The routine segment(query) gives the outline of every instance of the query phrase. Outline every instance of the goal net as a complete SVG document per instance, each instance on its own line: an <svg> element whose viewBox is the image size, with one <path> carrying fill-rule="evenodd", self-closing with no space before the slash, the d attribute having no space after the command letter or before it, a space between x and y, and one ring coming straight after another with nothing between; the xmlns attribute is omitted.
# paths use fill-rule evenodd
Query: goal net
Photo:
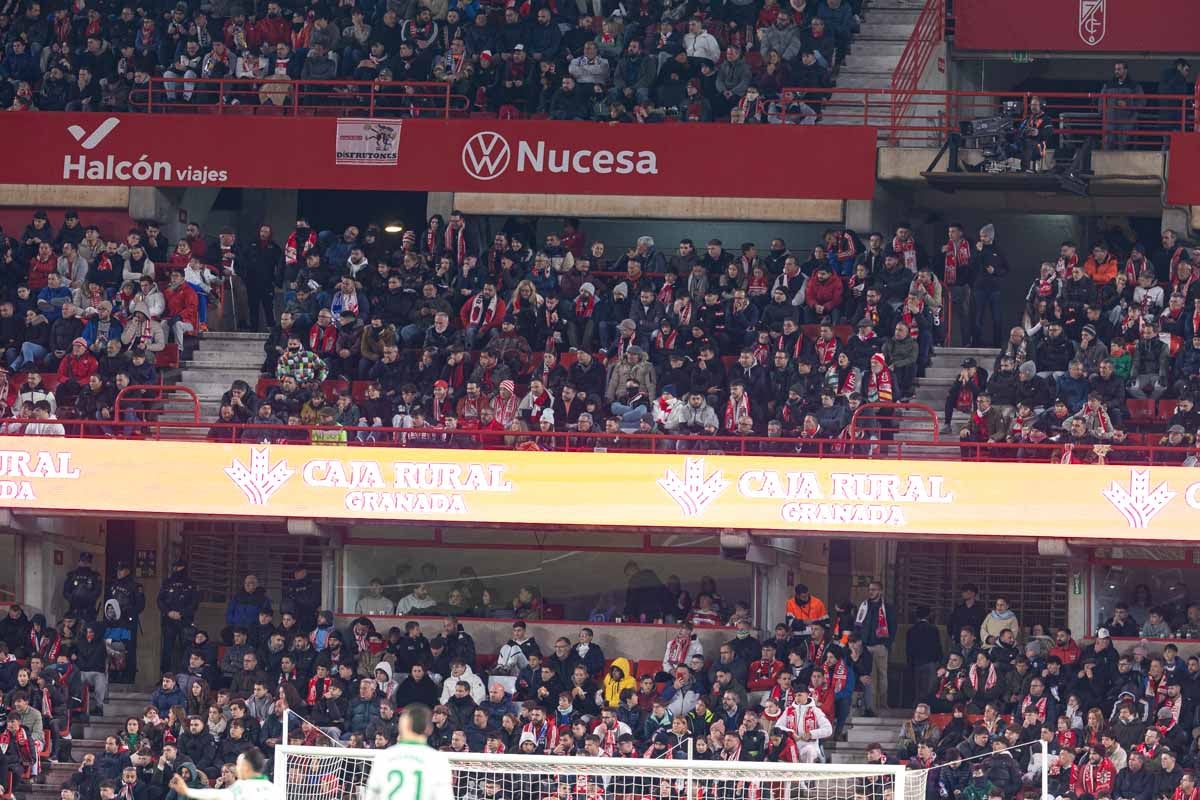
<svg viewBox="0 0 1200 800"><path fill-rule="evenodd" d="M432 800L924 800L927 772L893 765L790 764L676 759L559 757L476 754L450 754L455 797ZM286 800L357 800L367 781L374 758L381 751L280 745L275 750L274 780L285 787Z"/></svg>

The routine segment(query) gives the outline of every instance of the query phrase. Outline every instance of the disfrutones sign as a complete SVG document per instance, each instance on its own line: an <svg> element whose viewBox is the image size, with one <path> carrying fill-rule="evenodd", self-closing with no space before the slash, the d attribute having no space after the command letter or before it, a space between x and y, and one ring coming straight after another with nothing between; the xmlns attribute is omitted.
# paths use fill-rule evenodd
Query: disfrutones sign
<svg viewBox="0 0 1200 800"><path fill-rule="evenodd" d="M0 160L0 183L157 186L222 186L256 188L339 188L385 190L828 199L870 199L874 194L876 139L874 129L862 127L691 125L685 124L621 125L536 121L387 119L382 120L204 115L19 114L6 116L0 131L0 146L22 157Z"/></svg>
<svg viewBox="0 0 1200 800"><path fill-rule="evenodd" d="M878 533L894 536L931 534L1179 541L1191 538L1200 518L1200 473L1185 468L1032 464L908 462L671 454L570 453L147 442L26 437L6 440L0 448L0 507L33 512L293 518L334 521L383 520L573 525L583 518L609 526ZM1045 499L1034 512L1014 513L1013 498ZM144 464L143 480L130 485L123 465Z"/></svg>
<svg viewBox="0 0 1200 800"><path fill-rule="evenodd" d="M956 0L954 7L955 30L954 45L960 50L1079 52L1113 52L1196 53L1197 46L1191 26L1181 22L1195 19L1198 12L1195 0L1057 0ZM1157 75L1140 77L1157 79Z"/></svg>

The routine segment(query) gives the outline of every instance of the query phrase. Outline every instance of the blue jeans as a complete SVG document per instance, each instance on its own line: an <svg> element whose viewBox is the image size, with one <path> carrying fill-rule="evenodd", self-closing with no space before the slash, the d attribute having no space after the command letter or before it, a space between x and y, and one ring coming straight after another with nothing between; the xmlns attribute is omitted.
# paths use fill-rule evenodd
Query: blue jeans
<svg viewBox="0 0 1200 800"><path fill-rule="evenodd" d="M14 372L28 364L39 365L44 357L48 354L48 350L44 347L33 342L24 342L21 347L21 353L10 365Z"/></svg>
<svg viewBox="0 0 1200 800"><path fill-rule="evenodd" d="M621 422L620 426L623 431L627 428L636 429L642 418L650 410L643 405L633 406L629 406L619 402L615 402L611 404L611 409L613 413L621 417Z"/></svg>
<svg viewBox="0 0 1200 800"><path fill-rule="evenodd" d="M973 337L973 346L983 346L983 321L986 314L990 313L993 333L991 344L998 347L1002 340L1001 297L998 289L982 289L976 288L974 292Z"/></svg>
<svg viewBox="0 0 1200 800"><path fill-rule="evenodd" d="M207 304L208 296L206 290L201 285L190 282L187 284L194 289L198 298L198 319L200 323L206 323L207 319Z"/></svg>

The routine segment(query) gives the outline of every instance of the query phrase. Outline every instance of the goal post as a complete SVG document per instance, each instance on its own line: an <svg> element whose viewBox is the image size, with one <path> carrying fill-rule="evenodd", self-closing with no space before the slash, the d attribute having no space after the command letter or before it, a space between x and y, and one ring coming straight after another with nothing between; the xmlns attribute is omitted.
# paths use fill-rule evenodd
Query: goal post
<svg viewBox="0 0 1200 800"><path fill-rule="evenodd" d="M453 776L454 797L433 800L695 800L924 800L927 772L889 764L812 764L674 759L567 757L449 753ZM286 800L357 800L379 751L341 748L280 745L275 750L274 781L285 788Z"/></svg>

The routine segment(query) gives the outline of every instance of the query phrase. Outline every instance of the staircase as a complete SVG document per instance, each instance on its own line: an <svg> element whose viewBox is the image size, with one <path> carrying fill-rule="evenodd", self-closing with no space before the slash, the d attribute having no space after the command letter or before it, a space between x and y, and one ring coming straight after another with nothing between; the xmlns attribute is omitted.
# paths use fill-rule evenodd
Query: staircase
<svg viewBox="0 0 1200 800"><path fill-rule="evenodd" d="M207 422L215 420L218 416L221 398L234 380L241 379L246 381L253 390L258 380L265 355L263 347L268 335L264 333L232 332L208 332L202 336L190 359L181 365L182 374L179 382L195 391L199 398L201 420Z"/></svg>
<svg viewBox="0 0 1200 800"><path fill-rule="evenodd" d="M951 386L957 378L963 359L973 358L990 373L999 348L938 347L924 377L917 381L913 402L932 408L937 415L936 425L939 431L944 423L943 419L945 400ZM907 409L900 412L896 440L908 442L928 441L933 436L932 421L926 410ZM944 445L923 447L919 444L905 444L903 451L905 457L946 460L959 460L958 449ZM936 434L941 441L957 442L959 430L966 425L968 418L965 414L955 413L952 432Z"/></svg>
<svg viewBox="0 0 1200 800"><path fill-rule="evenodd" d="M73 736L72 757L76 763L51 763L43 774L44 783L32 783L27 789L19 789L13 794L21 800L59 800L61 787L77 771L84 755L90 753L98 755L104 751L104 737L116 733L124 727L125 718L132 716L141 717L148 702L148 693L136 691L132 685L122 684L112 684L109 688L109 697L103 708L104 716L92 715L87 723L72 725Z"/></svg>
<svg viewBox="0 0 1200 800"><path fill-rule="evenodd" d="M868 744L881 743L890 760L894 757L901 727L904 721L912 718L912 710L890 710L877 712L878 716L872 717L863 717L861 713L855 712L845 730L846 741L823 743L829 764L865 764Z"/></svg>
<svg viewBox="0 0 1200 800"><path fill-rule="evenodd" d="M925 4L925 0L869 0L863 11L860 32L855 35L849 54L840 68L836 78L836 87L840 89L885 89L891 87L893 74ZM838 124L862 124L861 114L855 121L840 113L830 117L828 122ZM880 112L886 114L887 103L878 104Z"/></svg>

